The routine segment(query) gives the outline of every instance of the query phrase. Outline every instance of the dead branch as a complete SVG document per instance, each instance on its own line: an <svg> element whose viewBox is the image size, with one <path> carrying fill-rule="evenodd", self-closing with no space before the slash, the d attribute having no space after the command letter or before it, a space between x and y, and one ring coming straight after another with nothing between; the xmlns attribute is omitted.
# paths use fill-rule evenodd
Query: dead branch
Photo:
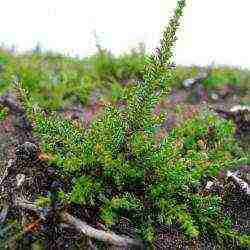
<svg viewBox="0 0 250 250"><path fill-rule="evenodd" d="M7 166L6 167L2 176L2 178L0 178L0 185L1 185L8 175L10 170L14 163L14 160L12 159L11 158L8 162Z"/></svg>
<svg viewBox="0 0 250 250"><path fill-rule="evenodd" d="M17 188L22 187L20 186L24 183L25 179L25 175L23 174L17 174L16 178L17 182Z"/></svg>
<svg viewBox="0 0 250 250"><path fill-rule="evenodd" d="M234 113L241 111L245 111L250 112L250 107L248 106L241 105L238 105L234 106L229 110Z"/></svg>
<svg viewBox="0 0 250 250"><path fill-rule="evenodd" d="M38 208L35 203L29 202L29 201L19 197L15 199L15 205L22 208L30 210L34 212L41 218L45 220L46 219L41 209Z"/></svg>
<svg viewBox="0 0 250 250"><path fill-rule="evenodd" d="M0 212L0 223L3 223L4 222L6 218L8 213L9 207L7 204L1 204L2 208Z"/></svg>
<svg viewBox="0 0 250 250"><path fill-rule="evenodd" d="M240 188L240 189L248 194L250 194L250 189L248 183L247 183L238 177L236 176L237 175L229 171L227 171L227 174L226 174L228 178L231 178Z"/></svg>
<svg viewBox="0 0 250 250"><path fill-rule="evenodd" d="M128 237L122 237L118 235L113 232L108 232L101 230L96 229L90 226L86 223L80 220L65 212L62 212L60 215L62 222L74 227L75 228L86 236L97 239L97 240L106 242L118 246L127 246L129 245L142 246L142 242ZM18 198L15 203L16 206L33 211L43 219L45 219L45 218L42 212L35 204L24 199Z"/></svg>
<svg viewBox="0 0 250 250"><path fill-rule="evenodd" d="M62 213L61 216L63 220L64 221L72 225L78 230L87 236L91 238L94 238L98 240L113 244L113 245L120 246L126 246L131 245L142 246L142 242L128 237L122 237L112 232L104 232L106 231L96 229L88 225L84 222L78 219L67 213Z"/></svg>

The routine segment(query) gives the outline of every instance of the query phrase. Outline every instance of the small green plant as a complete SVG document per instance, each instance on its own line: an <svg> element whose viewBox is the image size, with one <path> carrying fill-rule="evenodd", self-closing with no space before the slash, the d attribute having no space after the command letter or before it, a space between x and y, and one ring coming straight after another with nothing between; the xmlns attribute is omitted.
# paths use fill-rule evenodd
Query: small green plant
<svg viewBox="0 0 250 250"><path fill-rule="evenodd" d="M221 119L213 113L206 109L191 120L187 121L182 127L174 129L158 144L153 140L158 125L163 121L162 116L153 115L152 111L162 96L168 92L173 78L171 67L172 49L176 40L176 33L185 4L185 0L179 0L174 15L164 33L159 47L153 55L148 57L142 74L143 78L137 85L127 88L122 97L127 104L126 108L122 111L111 105L107 105L105 111L85 131L75 127L71 121L59 119L55 114L48 116L33 111L24 91L20 90L27 107L27 111L36 124L35 132L41 138L43 149L46 153L53 155L52 161L64 179L69 181L73 189L61 191L59 196L67 202L91 206L98 210L99 218L110 228L116 224L122 216L130 219L139 230L138 237L153 243L157 234L157 226L162 225L177 225L190 238L200 235L208 235L215 238L223 243L223 239L240 235L231 230L230 223L221 223L227 219L223 213L223 201L219 195L212 195L204 196L199 192L204 184L204 176L216 177L221 169L231 168L243 158L234 137L235 128L232 123ZM95 69L102 69L107 60L111 60L104 51ZM98 72L101 77L103 72Z"/></svg>
<svg viewBox="0 0 250 250"><path fill-rule="evenodd" d="M244 77L246 76L246 72L243 71L241 72L238 71L237 68L223 67L214 67L211 72L210 76L203 82L204 86L209 89L210 88L214 88L222 86L226 84L229 84L233 86L243 86L241 87L247 86L243 83L244 81Z"/></svg>
<svg viewBox="0 0 250 250"><path fill-rule="evenodd" d="M2 121L7 117L8 113L8 112L7 108L1 108L1 105L0 108L0 121Z"/></svg>
<svg viewBox="0 0 250 250"><path fill-rule="evenodd" d="M47 206L51 204L51 199L50 197L46 197L40 196L36 199L36 203L37 207L43 207Z"/></svg>

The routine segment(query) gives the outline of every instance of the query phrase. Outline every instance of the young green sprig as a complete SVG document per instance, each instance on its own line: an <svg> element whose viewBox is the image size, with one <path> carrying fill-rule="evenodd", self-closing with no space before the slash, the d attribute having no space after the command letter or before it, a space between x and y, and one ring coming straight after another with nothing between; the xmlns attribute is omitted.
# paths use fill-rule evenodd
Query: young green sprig
<svg viewBox="0 0 250 250"><path fill-rule="evenodd" d="M158 102L162 94L163 94L167 91L173 76L171 67L172 51L174 45L177 39L176 34L178 28L180 24L180 19L182 16L185 5L185 0L179 0L173 17L170 21L168 26L163 33L163 37L160 43L160 47L156 49L156 53L151 55L148 59L143 72L143 81L129 91L129 95L124 99L127 99L128 109L128 121L132 130L147 126L151 127L154 123L154 120L152 120L152 111L155 106Z"/></svg>

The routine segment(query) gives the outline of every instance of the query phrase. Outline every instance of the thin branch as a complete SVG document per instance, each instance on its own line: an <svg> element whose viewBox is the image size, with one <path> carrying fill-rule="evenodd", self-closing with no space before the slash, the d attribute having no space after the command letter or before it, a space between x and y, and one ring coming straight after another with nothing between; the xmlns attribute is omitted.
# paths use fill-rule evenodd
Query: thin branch
<svg viewBox="0 0 250 250"><path fill-rule="evenodd" d="M0 178L0 186L8 175L9 173L9 171L14 163L14 161L15 160L11 159L8 161L8 163L6 167L2 176L2 178Z"/></svg>
<svg viewBox="0 0 250 250"><path fill-rule="evenodd" d="M242 190L248 194L250 194L250 189L248 183L247 183L235 175L233 172L227 171L227 174L226 174L228 178L232 178L234 182L238 184L238 185Z"/></svg>
<svg viewBox="0 0 250 250"><path fill-rule="evenodd" d="M113 244L113 245L120 246L126 246L131 245L138 246L142 246L142 242L128 237L122 237L112 232L108 232L101 230L96 229L90 226L86 223L80 220L65 212L61 212L60 216L63 222L68 224L72 226L85 235L91 238L94 238L98 240ZM33 203L23 199L19 198L17 199L16 200L15 205L36 212L42 219L46 219L45 218L41 210Z"/></svg>
<svg viewBox="0 0 250 250"><path fill-rule="evenodd" d="M5 204L1 204L2 208L0 212L0 223L3 223L5 220L7 216L9 209L9 205Z"/></svg>
<svg viewBox="0 0 250 250"><path fill-rule="evenodd" d="M23 174L17 174L16 178L17 182L17 186L18 188L21 187L25 180L25 175Z"/></svg>
<svg viewBox="0 0 250 250"><path fill-rule="evenodd" d="M61 216L63 220L69 224L73 225L74 227L85 235L89 237L94 238L98 240L110 243L117 246L124 246L133 245L142 246L142 242L128 237L122 237L112 232L104 232L106 231L96 229L88 225L84 222L79 219L78 219L67 213L62 213Z"/></svg>
<svg viewBox="0 0 250 250"><path fill-rule="evenodd" d="M36 206L37 205L33 203L19 197L19 198L16 199L15 204L16 206L26 209L30 210L34 212L43 219L45 220L46 219L41 209L40 209Z"/></svg>
<svg viewBox="0 0 250 250"><path fill-rule="evenodd" d="M236 105L234 106L229 110L234 113L241 111L245 111L250 112L250 107L248 106L240 105Z"/></svg>

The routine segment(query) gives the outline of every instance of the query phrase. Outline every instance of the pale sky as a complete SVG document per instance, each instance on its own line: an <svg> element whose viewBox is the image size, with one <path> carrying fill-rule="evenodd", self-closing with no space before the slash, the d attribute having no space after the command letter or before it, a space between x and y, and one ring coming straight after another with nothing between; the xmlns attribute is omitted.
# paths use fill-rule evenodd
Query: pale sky
<svg viewBox="0 0 250 250"><path fill-rule="evenodd" d="M140 42L144 42L149 51L158 45L159 38L162 30L167 23L178 0L58 0L2 0L0 7L0 41L9 46L16 45L19 51L33 49L37 42L41 43L43 48L82 56L94 53L96 49L93 33L95 29L103 46L109 49L114 53L121 53L136 45ZM204 65L209 64L213 61L217 64L227 64L250 68L250 34L249 30L250 20L250 0L187 0L187 4L179 33L179 38L175 51L175 61L179 64L199 64Z"/></svg>

